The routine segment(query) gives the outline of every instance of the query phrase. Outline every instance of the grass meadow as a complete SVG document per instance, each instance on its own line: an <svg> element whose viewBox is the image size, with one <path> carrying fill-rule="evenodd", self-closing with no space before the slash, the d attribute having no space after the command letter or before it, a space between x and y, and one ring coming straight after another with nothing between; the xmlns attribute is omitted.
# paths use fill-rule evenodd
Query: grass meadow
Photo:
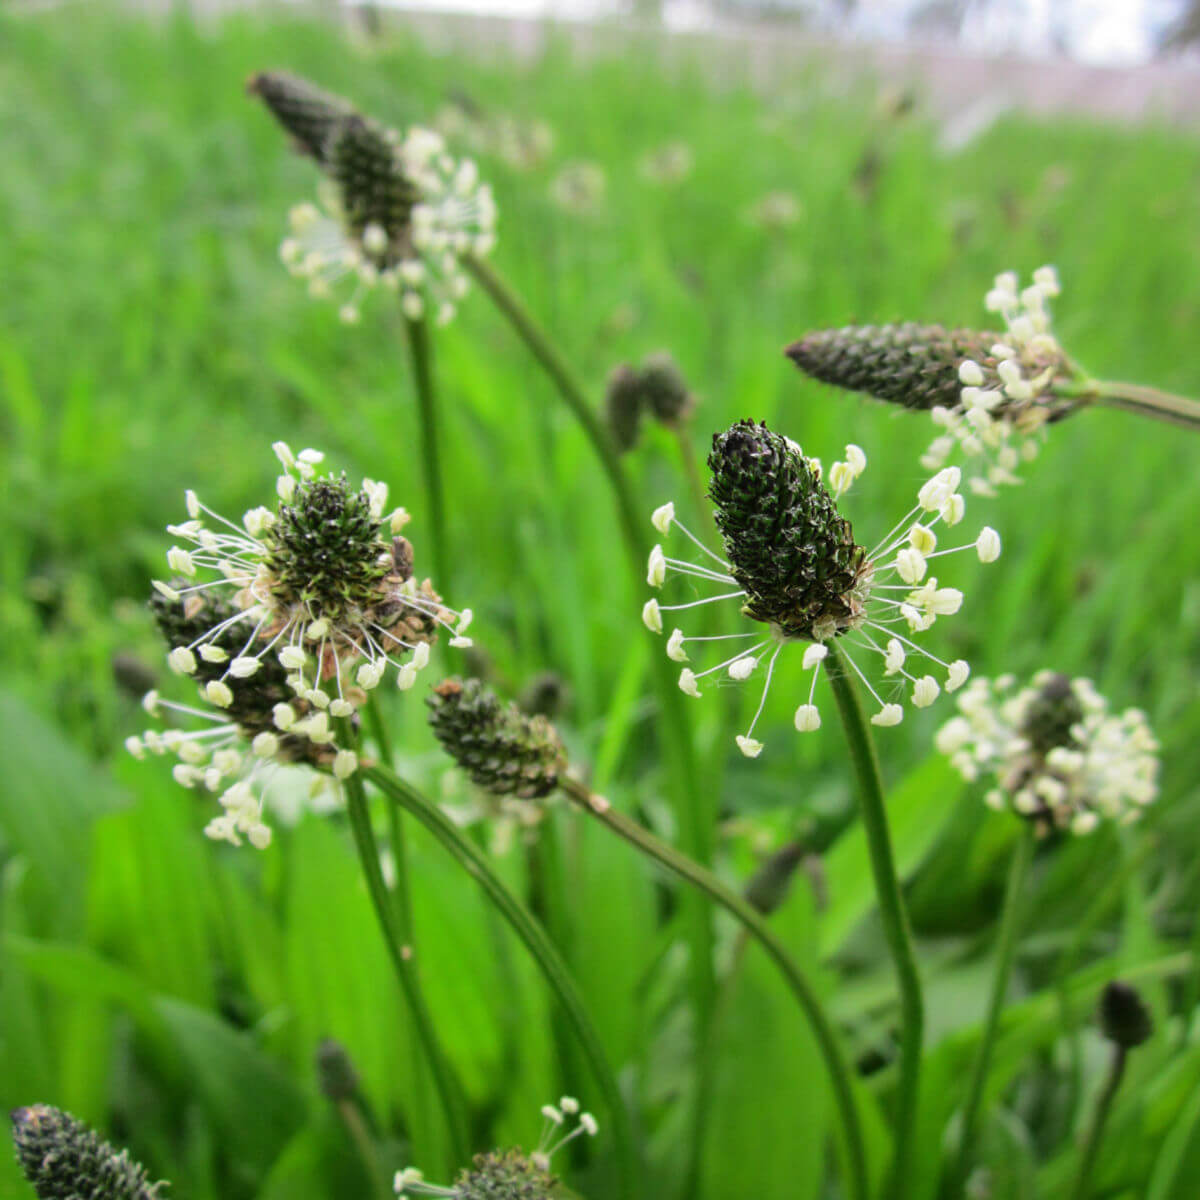
<svg viewBox="0 0 1200 1200"><path fill-rule="evenodd" d="M963 149L947 152L923 106L899 114L868 79L850 83L809 62L771 93L707 77L702 60L661 69L648 44L581 63L555 43L532 63L430 52L400 31L366 46L292 15L146 21L75 6L0 20L0 470L3 783L0 787L0 1099L6 1109L40 1099L71 1110L132 1149L180 1200L325 1200L376 1194L313 1065L319 1040L336 1037L354 1058L383 1166L416 1162L441 1181L454 1169L341 814L296 810L264 853L205 840L211 800L175 786L166 761L134 762L121 743L147 723L137 697L149 685L180 695L144 605L189 487L229 515L270 500L276 439L320 448L352 477L384 479L411 513L418 572L429 569L416 404L397 310L376 294L350 329L283 270L276 253L290 205L312 197L317 178L242 86L265 66L303 73L395 125L428 122L446 105L550 126L554 146L536 163L477 152L501 208L496 263L555 337L599 404L612 366L669 348L699 397L688 450L700 466L712 433L741 417L764 419L827 460L857 442L871 463L845 508L868 543L888 530L920 483L929 422L803 379L780 351L811 327L900 319L977 325L993 274L1056 263L1065 288L1054 309L1059 339L1096 375L1200 394L1200 137L1193 131L1004 116ZM1162 742L1162 795L1141 825L1042 846L1033 865L1010 1002L1000 1029L979 1152L997 1199L1065 1196L1107 1056L1092 1019L1098 988L1114 976L1137 982L1156 1014L1155 1037L1132 1057L1095 1172L1096 1196L1185 1200L1200 1175L1200 789L1200 444L1189 432L1098 409L1057 425L1023 485L980 505L1005 541L999 564L960 568L964 613L938 630L936 651L987 675L1049 668L1091 677L1117 708L1143 707ZM476 663L507 696L552 670L570 691L558 727L597 789L670 840L676 837L648 672L662 645L645 630L601 469L557 396L482 293L433 339L442 398L451 602L475 609ZM476 828L505 879L523 896L544 875L538 845L556 847L550 895L534 896L585 994L633 1114L650 1197L776 1200L831 1198L830 1096L812 1040L765 958L716 918L717 1018L706 1054L711 1111L699 1134L688 1115L697 1080L678 889L613 838L559 805L535 843L491 817ZM767 750L749 762L734 747L759 691L732 687L689 707L718 874L741 887L769 851L798 836L811 853L772 924L815 978L859 1070L872 1171L883 1171L895 1070L896 1005L840 728L794 733L800 661L785 657L758 733ZM1014 819L990 811L931 748L953 705L946 698L876 738L927 991L927 1048L921 1127L906 1198L934 1200L945 1138L980 1030ZM607 1115L531 964L459 868L417 830L412 831L413 894L422 976L436 1024L468 1096L473 1147L532 1142L543 1102L569 1091L597 1110L601 1135L555 1164L581 1197L614 1194ZM427 730L420 690L384 696L405 774L460 814L477 802ZM671 497L696 527L677 443L649 426L625 462L646 513ZM600 166L606 186L587 212L555 203L553 180L579 161ZM676 183L648 178L641 160L673 141L690 148L693 170ZM760 203L776 191L795 197L794 221L763 223ZM29 1195L10 1156L0 1154L0 1196ZM438 650L436 673L463 670L462 655Z"/></svg>

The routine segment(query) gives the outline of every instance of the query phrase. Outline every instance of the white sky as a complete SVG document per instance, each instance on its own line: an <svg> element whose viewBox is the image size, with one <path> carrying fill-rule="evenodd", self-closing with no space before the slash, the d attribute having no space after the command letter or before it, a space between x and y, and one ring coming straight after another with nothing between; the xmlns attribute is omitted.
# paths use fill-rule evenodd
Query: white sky
<svg viewBox="0 0 1200 1200"><path fill-rule="evenodd" d="M1150 58L1156 33L1179 11L1181 0L972 0L964 28L963 44L974 51L1043 56L1054 54L1061 48L1079 61L1114 66L1132 65ZM628 8L628 0L382 0L402 7L513 16L582 19L617 15ZM861 0L849 25L830 0L789 0L799 8L818 11L820 27L831 32L850 32L863 38L902 38L908 17L924 0ZM663 0L666 25L675 28L697 29L717 24L702 0Z"/></svg>

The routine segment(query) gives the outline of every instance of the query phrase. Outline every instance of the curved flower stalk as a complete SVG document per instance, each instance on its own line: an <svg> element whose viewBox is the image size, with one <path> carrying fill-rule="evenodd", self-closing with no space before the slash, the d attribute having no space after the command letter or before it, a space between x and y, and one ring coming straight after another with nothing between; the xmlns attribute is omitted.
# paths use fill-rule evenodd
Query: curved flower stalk
<svg viewBox="0 0 1200 1200"><path fill-rule="evenodd" d="M263 73L252 79L250 90L261 97L278 120L327 174L317 204L299 204L290 214L290 233L281 244L280 256L292 274L308 280L310 293L319 298L340 296L340 318L348 324L358 322L363 295L379 286L398 294L403 313L412 321L430 316L442 325L452 319L470 284L461 264L464 255L486 256L494 246L497 211L490 187L481 181L473 160L452 158L440 134L414 125L404 135L356 112L347 101L326 95L305 81L279 73Z"/></svg>
<svg viewBox="0 0 1200 1200"><path fill-rule="evenodd" d="M187 493L188 521L167 528L185 544L172 547L166 558L176 577L156 582L152 608L169 648L171 670L196 680L204 706L181 705L149 692L144 705L154 716L166 711L209 723L202 732L150 731L125 743L133 754L173 752L180 758L173 775L182 785L218 792L225 813L206 828L209 836L238 843L242 834L260 849L270 842L270 830L262 821L261 785L279 763L300 763L327 769L340 780L356 770L357 755L335 744L337 722L349 719L391 671L400 689L411 689L441 629L450 634L450 645L467 647L471 611L446 608L428 579L419 583L413 573L413 548L398 532L409 520L404 509L387 510L387 485L366 479L357 491L341 476L316 474L322 455L309 449L295 455L282 441L273 447L284 468L277 481L278 506L250 509L238 525L207 508L192 491Z"/></svg>
<svg viewBox="0 0 1200 1200"><path fill-rule="evenodd" d="M1118 716L1109 712L1108 702L1089 681L1043 670L1030 685L1016 690L1014 676L974 680L958 700L959 714L946 723L936 736L936 744L968 782L989 776L994 782L984 800L993 809L1013 812L1030 822L1040 836L1063 829L1080 835L1093 832L1103 818L1127 825L1138 820L1157 794L1158 746L1142 710L1129 709Z"/></svg>
<svg viewBox="0 0 1200 1200"><path fill-rule="evenodd" d="M712 553L677 520L672 502L654 511L653 525L664 536L676 528L707 557L699 563L667 557L660 544L650 554L647 581L660 589L671 574L685 576L717 588L717 595L667 606L652 598L643 608L643 621L652 632L664 632L664 615L719 601L734 601L758 629L710 637L689 637L678 627L667 637L667 655L683 664L702 643L729 641L742 643L734 654L700 672L684 665L678 685L689 696L700 696L700 681L712 676L742 681L763 673L762 699L746 732L735 739L743 754L755 758L764 746L752 736L764 707L778 657L788 644L804 644L803 666L812 673L807 699L795 710L795 727L801 732L819 729L822 720L814 701L817 674L833 640L881 659L885 682L879 691L850 655L844 656L880 707L871 723L888 727L902 721L904 692L916 707L928 707L944 688L953 692L967 680L970 666L963 660L944 662L914 640L943 616L956 614L964 600L961 590L942 586L929 569L933 559L972 550L983 563L999 557L1001 539L989 526L965 543L939 548L939 529L958 525L966 515L959 468L943 468L919 490L916 503L870 551L856 542L850 523L835 503L864 471L867 458L858 446L847 446L845 461L833 464L826 483L820 461L807 457L796 443L748 420L713 438L711 495L727 558ZM914 665L913 659L935 666L942 680Z"/></svg>
<svg viewBox="0 0 1200 1200"><path fill-rule="evenodd" d="M446 1200L550 1200L558 1194L558 1179L550 1173L552 1159L566 1145L581 1135L593 1137L598 1133L598 1123L591 1113L580 1111L579 1101L572 1096L563 1096L557 1105L546 1104L541 1110L544 1121L542 1134L536 1149L528 1154L518 1148L492 1151L476 1155L471 1166L463 1169L453 1185L443 1186L427 1182L419 1168L408 1167L395 1174L394 1188L397 1195L442 1197ZM569 1118L578 1118L568 1129Z"/></svg>
<svg viewBox="0 0 1200 1200"><path fill-rule="evenodd" d="M468 770L479 785L498 794L509 794L519 780L533 796L546 796L556 786L583 812L725 910L764 948L786 981L814 1035L828 1073L845 1142L849 1167L846 1194L856 1200L865 1200L868 1190L864 1143L848 1067L833 1028L813 987L764 919L757 902L768 907L767 888L759 888L756 900L747 900L725 885L715 874L643 828L569 774L557 732L541 718L523 714L512 705L503 706L494 693L475 682L445 681L429 700L431 726L449 757Z"/></svg>

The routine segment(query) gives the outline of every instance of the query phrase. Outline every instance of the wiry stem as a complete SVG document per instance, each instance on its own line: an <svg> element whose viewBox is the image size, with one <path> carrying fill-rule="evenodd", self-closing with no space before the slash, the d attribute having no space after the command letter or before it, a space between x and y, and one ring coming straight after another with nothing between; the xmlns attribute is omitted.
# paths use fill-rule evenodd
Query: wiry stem
<svg viewBox="0 0 1200 1200"><path fill-rule="evenodd" d="M551 379L561 397L582 427L609 481L617 509L618 523L636 583L642 585L650 544L627 477L613 442L561 354L512 290L487 261L468 255L464 263ZM687 719L671 665L662 654L651 656L662 727L666 778L680 825L682 843L690 854L704 864L711 860L711 819L704 801ZM701 1059L714 998L713 937L709 910L699 899L686 901L685 912L689 936L693 1002L696 1020L696 1073L698 1081L707 1078ZM693 1139L692 1155L701 1153L700 1139ZM698 1095L697 1111L707 1106L707 1097Z"/></svg>
<svg viewBox="0 0 1200 1200"><path fill-rule="evenodd" d="M1105 1086L1098 1099L1093 1117L1081 1155L1074 1187L1071 1194L1071 1200L1087 1200L1091 1175L1114 1098L1122 1080L1127 1054L1126 1047L1114 1044L1113 1056Z"/></svg>
<svg viewBox="0 0 1200 1200"><path fill-rule="evenodd" d="M1035 832L1033 825L1029 823L1022 831L1010 865L996 949L996 958L991 993L980 1042L978 1046L963 1108L955 1179L959 1184L967 1177L984 1088L989 1070L992 1051L1014 959L1023 905L1025 881L1033 855Z"/></svg>
<svg viewBox="0 0 1200 1200"><path fill-rule="evenodd" d="M851 1076L833 1028L814 989L760 913L712 873L613 808L579 781L561 776L559 787L576 805L631 845L694 887L736 918L749 934L758 940L784 977L811 1028L830 1079L846 1145L851 1174L847 1193L858 1200L864 1200L869 1193L862 1131L851 1085Z"/></svg>
<svg viewBox="0 0 1200 1200"><path fill-rule="evenodd" d="M885 1195L899 1199L909 1176L919 1097L919 1082L924 1020L924 1006L910 924L901 892L890 836L881 777L874 745L852 680L836 645L830 640L824 664L836 700L859 785L860 814L864 827L884 935L896 970L901 1006L901 1047L893 1133L894 1157Z"/></svg>
<svg viewBox="0 0 1200 1200"><path fill-rule="evenodd" d="M423 318L415 320L405 317L404 322L418 404L421 461L428 509L432 560L435 581L443 595L449 595L452 589L448 569L452 559L447 542L444 492L440 458L437 399L432 370L432 353L427 322Z"/></svg>
<svg viewBox="0 0 1200 1200"><path fill-rule="evenodd" d="M1077 383L1055 385L1055 394L1078 399L1082 405L1092 404L1115 408L1190 428L1200 429L1200 403L1192 399L1146 386L1116 381L1088 380Z"/></svg>
<svg viewBox="0 0 1200 1200"><path fill-rule="evenodd" d="M620 1195L628 1199L640 1195L639 1173L627 1111L604 1047L566 965L540 925L533 919L491 867L485 855L432 803L413 787L384 766L366 766L363 773L393 801L421 822L479 885L529 951L566 1014L588 1060L611 1117L621 1180Z"/></svg>
<svg viewBox="0 0 1200 1200"><path fill-rule="evenodd" d="M401 928L403 906L389 895L380 864L379 851L371 823L361 772L356 772L344 781L348 815L368 890L385 943L431 1072L440 1103L443 1109L455 1159L460 1163L467 1161L469 1150L460 1104L462 1093L441 1048L420 986L412 956L410 930Z"/></svg>

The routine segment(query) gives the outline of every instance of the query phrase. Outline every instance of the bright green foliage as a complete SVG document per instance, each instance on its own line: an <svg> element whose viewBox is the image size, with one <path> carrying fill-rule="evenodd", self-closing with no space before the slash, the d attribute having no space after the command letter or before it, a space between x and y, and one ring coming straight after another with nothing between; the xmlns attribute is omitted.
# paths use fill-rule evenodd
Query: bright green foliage
<svg viewBox="0 0 1200 1200"><path fill-rule="evenodd" d="M942 154L927 108L898 121L816 63L790 64L764 95L684 51L650 79L646 50L576 59L556 39L531 60L434 54L407 31L360 51L328 26L245 15L193 25L180 6L154 25L74 5L0 14L0 124L6 143L0 247L0 593L5 781L0 797L4 932L0 963L0 1089L6 1109L46 1097L114 1131L185 1200L320 1200L373 1193L314 1079L313 1049L331 1035L350 1050L388 1162L447 1180L457 1169L399 1013L403 1011L339 813L303 816L257 859L198 837L198 800L172 783L165 763L129 761L119 747L147 718L113 680L113 655L133 656L175 700L193 700L194 686L164 671L162 642L142 603L187 486L234 519L274 486L265 451L278 438L322 449L354 478L388 479L421 563L429 564L415 401L386 304L349 330L297 288L275 257L290 206L311 198L317 173L242 88L264 64L287 66L396 128L429 121L454 97L469 126L448 142L456 155L474 146L501 208L496 263L558 339L600 406L607 370L668 346L698 396L690 428L698 464L713 432L750 415L829 462L854 441L872 464L851 495L859 533L910 506L932 430L926 417L839 397L795 371L780 349L810 329L905 320L973 327L994 273L1055 262L1064 284L1055 331L1090 372L1200 395L1200 198L1195 131L1008 115L958 154ZM1093 1021L1101 988L1116 976L1137 984L1160 1016L1158 1032L1130 1059L1094 1182L1109 1195L1189 1200L1194 1190L1200 1021L1187 941L1200 907L1200 626L1197 440L1129 415L1086 411L1052 428L1041 456L985 515L1005 539L1005 558L974 581L944 657L965 656L979 675L1049 669L1091 677L1116 707L1142 705L1163 742L1163 796L1133 835L1109 830L1040 852L1030 879L1030 913L997 1048L992 1122L979 1141L996 1171L1019 1161L1037 1196L1069 1195L1078 1136L1108 1058ZM573 699L558 727L613 806L661 820L664 787L646 671L650 652L600 469L509 331L477 291L436 343L456 606L475 608L474 633L506 695L549 667L569 682ZM790 729L802 678L784 656L760 724L777 757L732 762L722 705L694 709L722 876L744 883L769 852L800 834L820 857L770 919L821 979L862 1076L873 1164L884 1162L895 1008L836 728L800 740ZM891 818L929 992L929 1091L911 1200L928 1200L985 1007L990 930L1015 822L984 809L927 750L948 704L879 736ZM599 829L555 811L567 952L638 1106L654 1196L675 1197L687 1172L681 1116L692 1085L677 893ZM546 1097L590 1087L579 1064L558 1065L545 995L517 948L496 942L475 889L432 843L410 833L417 958L442 1038L460 1071L482 1146L519 1143ZM701 1195L812 1200L827 1191L829 1099L793 1006L753 948L740 958L718 925L719 971L735 968L712 1044L719 1107L705 1134ZM379 695L411 777L464 812L473 798L421 719L419 696ZM674 439L650 423L626 463L650 510L685 495ZM564 163L593 160L610 179L603 207L586 218L561 211L548 192ZM575 1191L599 1200L612 1194L611 1146L602 1128L585 1162L560 1165ZM640 174L640 156L678 140L692 147L693 173L667 189ZM513 162L503 122L548 122L555 146L539 165ZM790 190L803 214L787 231L765 230L747 217L763 195ZM515 888L529 890L520 841L497 860ZM0 1154L0 1195L24 1195L14 1160ZM726 690L728 706L757 703L754 691Z"/></svg>

